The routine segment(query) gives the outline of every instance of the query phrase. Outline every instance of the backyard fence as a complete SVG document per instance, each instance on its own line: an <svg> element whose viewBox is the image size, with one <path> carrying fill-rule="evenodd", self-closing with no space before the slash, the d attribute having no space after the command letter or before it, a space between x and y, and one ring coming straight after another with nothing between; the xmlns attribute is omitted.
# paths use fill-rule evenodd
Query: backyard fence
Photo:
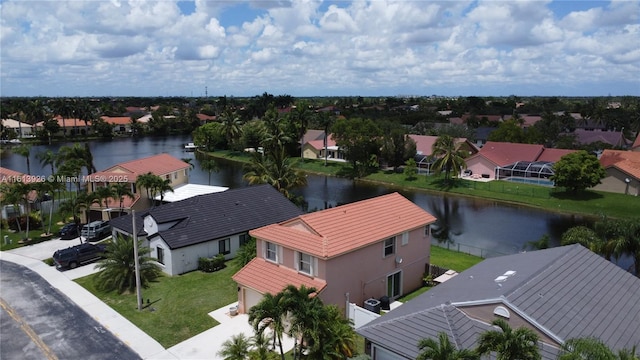
<svg viewBox="0 0 640 360"><path fill-rule="evenodd" d="M496 251L465 244L446 242L441 243L437 242L433 242L432 245L438 246L449 250L476 256L483 258L495 257L496 256L507 255L507 254Z"/></svg>

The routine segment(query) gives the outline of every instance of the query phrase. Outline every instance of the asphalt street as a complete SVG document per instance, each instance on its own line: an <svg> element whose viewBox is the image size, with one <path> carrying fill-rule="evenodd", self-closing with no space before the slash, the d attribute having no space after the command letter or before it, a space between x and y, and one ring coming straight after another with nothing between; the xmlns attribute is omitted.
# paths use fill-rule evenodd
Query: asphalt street
<svg viewBox="0 0 640 360"><path fill-rule="evenodd" d="M139 355L122 342L63 294L53 287L39 275L26 267L5 261L0 261L0 359L86 359L90 360L115 359L140 359Z"/></svg>

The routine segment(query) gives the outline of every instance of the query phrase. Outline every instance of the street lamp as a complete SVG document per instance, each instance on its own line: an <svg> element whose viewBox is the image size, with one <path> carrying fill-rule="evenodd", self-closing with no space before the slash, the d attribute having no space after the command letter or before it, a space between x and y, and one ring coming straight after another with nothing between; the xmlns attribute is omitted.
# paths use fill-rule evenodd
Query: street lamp
<svg viewBox="0 0 640 360"><path fill-rule="evenodd" d="M625 178L625 180L624 180L626 184L625 195L626 195L628 194L629 186L629 185L631 181L629 178Z"/></svg>

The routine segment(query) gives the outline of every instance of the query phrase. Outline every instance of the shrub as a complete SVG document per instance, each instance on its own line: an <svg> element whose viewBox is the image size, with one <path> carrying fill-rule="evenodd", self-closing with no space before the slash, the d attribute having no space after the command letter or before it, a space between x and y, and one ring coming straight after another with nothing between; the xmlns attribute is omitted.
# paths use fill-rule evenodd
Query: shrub
<svg viewBox="0 0 640 360"><path fill-rule="evenodd" d="M225 260L223 254L219 254L212 258L207 258L201 257L198 261L198 269L205 272L214 272L223 269L225 266Z"/></svg>
<svg viewBox="0 0 640 360"><path fill-rule="evenodd" d="M54 266L54 262L53 258L46 258L48 259L44 259L43 262L50 266Z"/></svg>
<svg viewBox="0 0 640 360"><path fill-rule="evenodd" d="M30 229L34 229L39 228L43 225L40 219L32 215L30 216L29 225ZM18 227L16 221L16 217L13 217L8 220L8 224L10 229L16 231L18 231ZM27 214L22 214L19 219L20 223L20 229L25 232L26 226Z"/></svg>

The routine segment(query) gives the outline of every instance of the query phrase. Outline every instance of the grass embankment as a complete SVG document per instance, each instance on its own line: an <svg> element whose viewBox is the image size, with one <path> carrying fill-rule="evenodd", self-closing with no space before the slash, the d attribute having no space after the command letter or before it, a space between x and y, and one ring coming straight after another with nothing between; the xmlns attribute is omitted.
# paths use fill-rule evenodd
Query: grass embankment
<svg viewBox="0 0 640 360"><path fill-rule="evenodd" d="M230 278L238 269L231 265L219 271L212 273L206 273L199 271L194 271L183 275L170 277L166 276L162 277L147 288L142 290L143 303L146 308L142 311L137 311L137 297L135 293L120 295L114 292L106 293L96 289L93 282L95 274L76 280L81 285L161 344L166 349L213 327L219 324L208 313L237 301L237 284ZM147 307L147 298L151 302Z"/></svg>
<svg viewBox="0 0 640 360"><path fill-rule="evenodd" d="M370 182L392 187L458 195L474 197L540 208L549 211L597 216L605 216L617 218L640 218L640 206L637 197L621 194L589 190L576 194L568 193L558 189L541 186L503 181L482 182L460 179L446 183L441 176L429 176L417 175L413 180L408 180L404 174L387 171L379 171L356 181ZM297 168L305 172L335 176L346 172L350 164L329 161L325 168L323 160L306 160L298 162ZM225 151L207 153L211 156L241 162L249 162L249 156L244 153Z"/></svg>

